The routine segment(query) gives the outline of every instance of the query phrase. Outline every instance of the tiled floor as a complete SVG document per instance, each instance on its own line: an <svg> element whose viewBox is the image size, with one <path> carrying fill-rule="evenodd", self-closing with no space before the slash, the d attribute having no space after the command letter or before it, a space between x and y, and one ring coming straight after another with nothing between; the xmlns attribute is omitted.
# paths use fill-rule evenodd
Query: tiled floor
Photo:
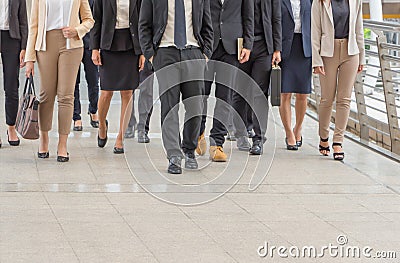
<svg viewBox="0 0 400 263"><path fill-rule="evenodd" d="M159 135L159 107L156 106L151 128L152 143L145 147L132 140L126 142L127 157L112 154L112 147L117 129L118 101L117 95L110 111L110 141L105 149L96 148L96 130L89 127L88 117L83 115L84 131L71 133L70 146L71 162L59 165L55 159L56 134L51 137L51 159L39 161L35 156L38 145L35 141L22 141L21 147L11 148L7 145L4 126L0 127L4 147L0 151L0 262L238 262L400 262L400 164L389 160L350 141L345 141L346 159L344 163L320 156L317 150L317 123L309 118L304 122L304 145L299 152L289 152L284 149L284 137L276 109L273 113L277 119L269 125L272 131L276 128L276 140L270 137L264 158L251 158L227 144L226 149L233 154L230 164L210 164L207 156L199 157L199 163L206 168L196 172L185 172L183 176L169 176L165 174L166 163ZM338 235L345 235L348 243L342 247L354 246L374 248L372 253L379 251L397 251L397 259L335 258L326 252L324 258L281 258L276 249L272 258L268 255L264 258L258 255L258 248L268 242L269 247L313 246L319 249L323 246L336 245ZM272 162L269 172L256 191L249 191L249 183L253 178L255 182L261 179ZM171 205L163 201L175 201L185 204L209 201L221 195L217 200L202 205L188 206ZM4 123L4 106L0 110L0 123ZM4 105L4 94L0 90L0 104ZM157 169L166 177L159 176ZM254 174L255 166L260 169ZM236 184L230 189L232 182Z"/></svg>

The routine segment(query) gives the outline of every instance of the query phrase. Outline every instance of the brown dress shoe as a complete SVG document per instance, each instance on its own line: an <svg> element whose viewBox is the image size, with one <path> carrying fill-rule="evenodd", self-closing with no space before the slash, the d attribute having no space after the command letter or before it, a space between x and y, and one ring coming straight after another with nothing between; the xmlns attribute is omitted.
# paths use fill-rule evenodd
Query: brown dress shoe
<svg viewBox="0 0 400 263"><path fill-rule="evenodd" d="M196 149L196 153L201 156L202 156L206 153L207 147L207 143L204 135L204 131L199 137L198 140L198 144Z"/></svg>
<svg viewBox="0 0 400 263"><path fill-rule="evenodd" d="M227 160L227 155L224 153L223 148L222 146L210 146L210 159L215 162L226 162Z"/></svg>

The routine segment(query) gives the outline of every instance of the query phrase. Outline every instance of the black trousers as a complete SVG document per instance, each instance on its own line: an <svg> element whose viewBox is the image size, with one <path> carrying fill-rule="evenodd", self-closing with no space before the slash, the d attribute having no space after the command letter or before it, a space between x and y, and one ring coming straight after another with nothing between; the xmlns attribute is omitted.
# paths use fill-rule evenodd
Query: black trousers
<svg viewBox="0 0 400 263"><path fill-rule="evenodd" d="M182 156L182 152L194 152L197 146L197 141L199 134L203 107L202 102L202 97L204 90L204 70L206 65L204 56L199 48L192 48L179 50L174 47L158 48L154 59L153 64L159 84L161 107L162 140L167 153L168 158L175 156ZM181 95L185 110L185 121L183 131L183 138L181 143L179 119L179 104Z"/></svg>
<svg viewBox="0 0 400 263"><path fill-rule="evenodd" d="M82 61L84 68L86 81L88 86L89 107L88 110L91 114L96 114L98 109L99 87L99 71L98 66L94 65L94 64L91 58L91 50L85 47L84 50ZM73 119L74 121L81 120L81 114L80 91L80 73L81 69L79 68L75 87L74 98L74 110Z"/></svg>
<svg viewBox="0 0 400 263"><path fill-rule="evenodd" d="M10 126L14 126L16 121L19 103L19 80L20 64L19 57L21 49L21 44L20 40L12 39L9 34L9 31L1 31L0 40L0 49L3 66L3 74L5 97L5 102L6 124Z"/></svg>
<svg viewBox="0 0 400 263"><path fill-rule="evenodd" d="M242 123L248 124L247 118L250 110L254 118L253 111L259 115L253 119L253 128L256 135L253 139L253 141L260 140L265 140L265 134L267 129L269 105L268 100L270 81L270 76L272 68L272 54L268 54L267 47L264 40L260 40L255 42L248 62L240 65L240 68L255 80L262 92L257 93L257 95L247 93L248 98L252 98L253 101L250 100L252 107L248 104L242 96L235 92L233 95L233 105L238 114L236 119L234 117L234 123L235 127L243 127ZM236 128L236 136L245 136L248 132L242 129ZM240 92L246 92L246 85L238 85L243 90Z"/></svg>
<svg viewBox="0 0 400 263"><path fill-rule="evenodd" d="M216 87L215 92L215 96L217 99L214 111L213 125L210 134L210 144L213 145L222 146L225 141L225 134L226 136L228 127L225 127L229 121L222 122L222 120L226 120L230 113L231 109L230 105L232 97L231 88L221 83L227 83L229 79L235 79L235 72L231 71L227 72L226 67L222 70L217 66L220 64L211 63L210 66L206 72L206 79L211 80L215 78ZM236 54L228 54L223 45L222 41L220 41L219 45L212 55L211 60L227 63L238 68L239 64ZM200 130L200 134L204 133L207 113L207 101L211 91L212 81L205 81L205 95L203 101L204 106L201 126ZM229 72L229 76L225 75Z"/></svg>
<svg viewBox="0 0 400 263"><path fill-rule="evenodd" d="M154 81L153 72L154 72L150 63L146 61L145 67L139 74L139 82L143 83L145 80L149 82L142 86L139 85L139 89L140 91L139 96L138 103L139 123L135 116L134 104L133 105L132 110L131 117L128 126L133 127L137 125L137 131L143 131L148 132L149 130L150 118L152 113L153 107L153 85ZM134 96L132 99L134 103ZM133 91L133 95L136 93Z"/></svg>

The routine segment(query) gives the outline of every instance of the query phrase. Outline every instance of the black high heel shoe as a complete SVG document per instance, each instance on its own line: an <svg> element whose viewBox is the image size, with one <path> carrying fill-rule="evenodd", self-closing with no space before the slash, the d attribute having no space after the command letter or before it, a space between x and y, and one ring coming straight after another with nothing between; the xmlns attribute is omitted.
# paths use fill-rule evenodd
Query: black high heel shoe
<svg viewBox="0 0 400 263"><path fill-rule="evenodd" d="M329 146L325 147L320 144L319 145L319 151L322 155L327 156L328 156L330 152L330 148ZM320 138L320 141L323 142L328 142L329 138L324 139ZM322 151L326 151L325 155L323 152L322 154Z"/></svg>
<svg viewBox="0 0 400 263"><path fill-rule="evenodd" d="M10 141L9 139L9 135L7 130L7 139L10 146L19 146L20 144L20 140L19 137L17 141Z"/></svg>
<svg viewBox="0 0 400 263"><path fill-rule="evenodd" d="M64 156L59 156L57 152L58 157L57 155L57 162L64 163L69 161L69 154L68 152L66 157Z"/></svg>
<svg viewBox="0 0 400 263"><path fill-rule="evenodd" d="M300 141L297 141L296 139L296 144L298 148L302 147L303 142L303 138L302 135ZM294 130L293 128L293 132L294 134Z"/></svg>
<svg viewBox="0 0 400 263"><path fill-rule="evenodd" d="M333 155L334 160L341 161L343 161L345 156L344 152L343 151L341 152L334 152ZM342 144L340 143L333 143L332 146L332 148L336 146L340 146L342 149Z"/></svg>
<svg viewBox="0 0 400 263"><path fill-rule="evenodd" d="M49 152L42 152L44 153L38 152L37 155L39 159L48 159L49 157Z"/></svg>
<svg viewBox="0 0 400 263"><path fill-rule="evenodd" d="M124 148L122 148L114 147L113 152L115 154L123 154L124 152Z"/></svg>
<svg viewBox="0 0 400 263"><path fill-rule="evenodd" d="M296 151L298 150L298 148L297 144L293 145L289 145L288 142L287 138L285 138L285 142L286 144L287 150Z"/></svg>
<svg viewBox="0 0 400 263"><path fill-rule="evenodd" d="M108 139L107 132L108 134L108 122L106 119L106 137L103 139L102 140L98 134L98 138L97 136L98 143L98 147L103 148L106 146Z"/></svg>
<svg viewBox="0 0 400 263"><path fill-rule="evenodd" d="M92 119L92 115L89 111L88 114L90 118L90 123L93 128L99 128L99 121L95 121Z"/></svg>

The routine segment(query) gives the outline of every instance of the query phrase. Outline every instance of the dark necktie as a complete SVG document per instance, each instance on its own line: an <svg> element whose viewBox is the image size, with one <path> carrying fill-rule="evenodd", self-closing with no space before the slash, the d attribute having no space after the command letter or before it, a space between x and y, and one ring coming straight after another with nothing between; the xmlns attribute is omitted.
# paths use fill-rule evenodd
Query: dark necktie
<svg viewBox="0 0 400 263"><path fill-rule="evenodd" d="M185 11L184 0L175 0L175 11L174 32L174 42L177 48L181 49L185 48L187 39L186 38L186 30Z"/></svg>

